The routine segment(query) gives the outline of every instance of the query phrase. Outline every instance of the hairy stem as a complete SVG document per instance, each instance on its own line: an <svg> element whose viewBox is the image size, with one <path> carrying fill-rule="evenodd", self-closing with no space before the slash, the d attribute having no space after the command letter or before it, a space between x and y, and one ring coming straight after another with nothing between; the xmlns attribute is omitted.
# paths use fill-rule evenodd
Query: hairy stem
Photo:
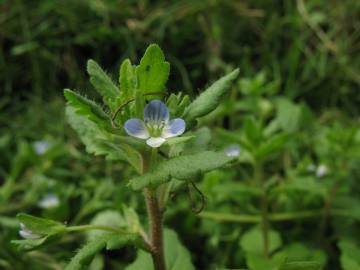
<svg viewBox="0 0 360 270"><path fill-rule="evenodd" d="M158 199L156 195L156 190L149 187L144 189L145 199L146 203L149 222L150 232L150 250L155 270L166 270L163 242L163 212L159 204ZM153 147L151 154L150 166L154 166L157 161L157 149Z"/></svg>
<svg viewBox="0 0 360 270"><path fill-rule="evenodd" d="M155 270L166 270L164 254L163 241L163 231L162 216L162 212L160 209L155 193L155 191L149 188L145 188L144 192L145 194L146 201L149 221L151 238L151 253Z"/></svg>

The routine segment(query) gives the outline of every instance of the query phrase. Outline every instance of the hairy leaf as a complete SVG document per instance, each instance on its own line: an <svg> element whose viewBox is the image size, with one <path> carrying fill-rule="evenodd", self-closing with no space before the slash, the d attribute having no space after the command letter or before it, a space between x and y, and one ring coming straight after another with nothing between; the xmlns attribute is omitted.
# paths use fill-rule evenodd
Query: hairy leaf
<svg viewBox="0 0 360 270"><path fill-rule="evenodd" d="M95 123L100 127L110 128L109 127L110 119L108 115L94 102L88 99L69 89L65 89L64 91L64 95L68 102L68 106L69 106L73 107L76 113L80 115L84 116Z"/></svg>
<svg viewBox="0 0 360 270"><path fill-rule="evenodd" d="M230 87L232 81L236 79L239 73L239 69L235 69L234 71L216 81L188 106L185 110L183 117L188 121L194 120L195 119L206 115L216 109L225 93Z"/></svg>
<svg viewBox="0 0 360 270"><path fill-rule="evenodd" d="M118 87L114 83L111 79L94 60L89 60L87 63L87 71L90 76L90 81L98 93L102 96L104 101L109 107L114 112L119 105L120 99L120 91Z"/></svg>
<svg viewBox="0 0 360 270"><path fill-rule="evenodd" d="M77 253L71 260L69 264L66 266L65 270L86 270L94 258L96 254L105 248L108 250L117 249L122 247L127 244L131 244L138 241L138 235L132 234L126 234L122 235L113 233L108 234L99 236L99 237L85 244Z"/></svg>
<svg viewBox="0 0 360 270"><path fill-rule="evenodd" d="M120 160L129 162L138 172L142 172L142 157L141 153L129 144L137 144L130 137L115 136L99 128L96 124L84 117L76 113L73 108L68 106L66 110L67 117L70 124L77 132L80 138L85 145L87 152L96 155L105 155L108 160Z"/></svg>
<svg viewBox="0 0 360 270"><path fill-rule="evenodd" d="M125 98L127 100L131 98L135 95L135 91L137 86L137 80L135 68L131 63L129 59L125 59L127 60L124 60L120 68L119 83L120 81L120 89L121 93Z"/></svg>
<svg viewBox="0 0 360 270"><path fill-rule="evenodd" d="M150 171L138 177L132 179L130 182L131 187L135 190L141 189L149 185L153 185L156 186L169 181L173 178L176 178L180 180L188 180L192 179L200 174L219 168L225 165L235 159L232 157L228 157L222 152L205 151L195 154L191 155L187 155L176 157L166 161L161 162Z"/></svg>

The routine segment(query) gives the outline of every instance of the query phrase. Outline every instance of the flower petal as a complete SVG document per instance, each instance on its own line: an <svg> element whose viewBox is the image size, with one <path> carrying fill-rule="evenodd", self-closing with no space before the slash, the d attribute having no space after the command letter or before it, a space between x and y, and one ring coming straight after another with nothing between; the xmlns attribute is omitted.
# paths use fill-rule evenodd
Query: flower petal
<svg viewBox="0 0 360 270"><path fill-rule="evenodd" d="M186 126L185 122L184 120L180 118L176 118L176 119L171 120L164 128L162 132L162 137L164 138L168 138L178 136L184 133Z"/></svg>
<svg viewBox="0 0 360 270"><path fill-rule="evenodd" d="M160 137L152 137L150 138L145 142L148 144L148 145L154 148L160 147L166 140L164 138Z"/></svg>
<svg viewBox="0 0 360 270"><path fill-rule="evenodd" d="M145 122L158 123L159 125L162 121L167 122L168 122L169 118L169 111L167 107L162 101L158 100L153 100L147 104L144 110L144 118Z"/></svg>
<svg viewBox="0 0 360 270"><path fill-rule="evenodd" d="M146 139L149 138L149 134L147 130L143 121L139 119L134 118L126 121L124 127L128 135L138 138L142 139Z"/></svg>

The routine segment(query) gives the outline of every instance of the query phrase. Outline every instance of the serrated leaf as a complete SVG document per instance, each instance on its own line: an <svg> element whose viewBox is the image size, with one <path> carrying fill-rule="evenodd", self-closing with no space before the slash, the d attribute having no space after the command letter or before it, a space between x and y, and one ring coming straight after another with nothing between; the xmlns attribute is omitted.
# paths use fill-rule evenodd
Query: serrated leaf
<svg viewBox="0 0 360 270"><path fill-rule="evenodd" d="M64 91L64 95L66 99L68 102L68 106L72 106L77 114L84 116L95 123L100 127L107 128L109 127L110 119L108 115L94 102L88 99L69 89L65 89Z"/></svg>
<svg viewBox="0 0 360 270"><path fill-rule="evenodd" d="M120 90L109 77L95 61L90 59L87 63L87 71L90 76L90 81L98 93L102 96L104 101L109 107L113 111L115 111L119 105L120 101Z"/></svg>
<svg viewBox="0 0 360 270"><path fill-rule="evenodd" d="M187 250L181 243L176 233L171 230L165 229L164 234L164 242L165 258L166 266L167 270L194 270L195 268L192 263L190 254ZM152 260L150 254L147 253L139 249L138 255L135 261L125 269L128 270L154 270Z"/></svg>
<svg viewBox="0 0 360 270"><path fill-rule="evenodd" d="M125 152L115 146L108 141L109 137L105 131L99 128L96 124L85 117L77 114L74 108L69 105L66 109L66 114L69 124L75 129L83 143L85 144L87 152L96 155L105 155L108 159L113 160L126 160Z"/></svg>
<svg viewBox="0 0 360 270"><path fill-rule="evenodd" d="M189 180L195 178L201 174L221 167L235 159L232 157L228 157L222 152L205 151L196 154L179 156L166 161L161 162L150 171L138 177L134 178L130 181L130 186L135 190L139 190L149 185L156 186L169 181L173 178L176 178L180 180Z"/></svg>
<svg viewBox="0 0 360 270"><path fill-rule="evenodd" d="M198 97L186 108L183 116L186 120L190 122L190 121L195 119L206 115L216 109L216 108L220 103L221 99L230 87L232 81L236 79L239 73L239 69L235 69L235 70L215 82Z"/></svg>
<svg viewBox="0 0 360 270"><path fill-rule="evenodd" d="M146 49L145 53L140 62L140 66L137 66L136 71L138 79L138 89L144 94L152 92L160 92L165 90L165 85L168 79L169 74L170 70L170 64L165 61L165 57L162 51L158 45L152 44Z"/></svg>

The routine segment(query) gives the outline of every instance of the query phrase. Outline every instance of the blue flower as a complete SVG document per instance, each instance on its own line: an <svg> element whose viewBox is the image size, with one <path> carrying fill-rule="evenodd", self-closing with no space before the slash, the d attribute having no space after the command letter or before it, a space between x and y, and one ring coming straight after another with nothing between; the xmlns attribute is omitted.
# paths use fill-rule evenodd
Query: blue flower
<svg viewBox="0 0 360 270"><path fill-rule="evenodd" d="M162 101L158 100L153 100L145 106L144 113L144 121L134 118L126 121L124 127L128 135L145 140L148 145L154 148L159 147L165 142L167 138L178 136L184 133L185 129L185 121L180 118L170 120L168 107Z"/></svg>

